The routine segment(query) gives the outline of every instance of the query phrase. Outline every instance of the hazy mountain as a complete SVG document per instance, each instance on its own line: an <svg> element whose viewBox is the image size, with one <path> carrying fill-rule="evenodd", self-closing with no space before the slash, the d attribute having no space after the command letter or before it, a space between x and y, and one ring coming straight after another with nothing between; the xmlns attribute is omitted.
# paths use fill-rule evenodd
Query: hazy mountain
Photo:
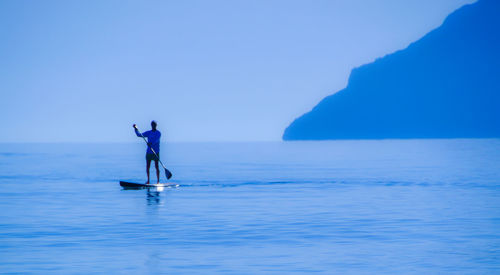
<svg viewBox="0 0 500 275"><path fill-rule="evenodd" d="M462 7L447 17L442 25L405 49L378 59L374 62L357 68L352 71L346 88L322 100L314 109L295 120L284 132L283 140L300 140L382 138L439 138L472 137L500 137L500 19L500 0L481 0L473 4Z"/></svg>

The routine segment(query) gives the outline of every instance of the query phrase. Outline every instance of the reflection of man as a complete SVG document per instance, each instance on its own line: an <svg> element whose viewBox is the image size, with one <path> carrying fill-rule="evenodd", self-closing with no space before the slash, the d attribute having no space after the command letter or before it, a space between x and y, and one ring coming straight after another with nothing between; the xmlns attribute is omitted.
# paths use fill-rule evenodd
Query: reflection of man
<svg viewBox="0 0 500 275"><path fill-rule="evenodd" d="M156 121L153 120L151 123L152 130L148 131L141 134L138 130L136 124L133 125L135 132L138 137L146 137L148 140L148 147L146 153L147 175L147 180L146 184L150 184L150 165L152 160L154 160L155 164L157 179L157 183L159 183L160 173L158 164L159 160L159 152L161 132L156 129L157 125Z"/></svg>
<svg viewBox="0 0 500 275"><path fill-rule="evenodd" d="M148 188L147 193L147 199L148 205L155 205L160 204L161 200L160 199L160 192L156 191L151 191L150 189L152 188Z"/></svg>

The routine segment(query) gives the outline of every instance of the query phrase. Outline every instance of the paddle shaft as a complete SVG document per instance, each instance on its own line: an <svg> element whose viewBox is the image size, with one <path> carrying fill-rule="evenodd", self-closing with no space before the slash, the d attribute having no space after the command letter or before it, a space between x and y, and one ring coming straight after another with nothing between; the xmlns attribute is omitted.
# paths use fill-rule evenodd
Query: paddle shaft
<svg viewBox="0 0 500 275"><path fill-rule="evenodd" d="M148 148L152 151L159 161L162 166L165 170L167 178L169 178L168 174L172 174L169 172L167 172L168 170L164 165L160 159L158 155L152 147L152 146L149 145L147 140L146 139L138 129L136 126L135 128L140 135L144 140L148 146Z"/></svg>

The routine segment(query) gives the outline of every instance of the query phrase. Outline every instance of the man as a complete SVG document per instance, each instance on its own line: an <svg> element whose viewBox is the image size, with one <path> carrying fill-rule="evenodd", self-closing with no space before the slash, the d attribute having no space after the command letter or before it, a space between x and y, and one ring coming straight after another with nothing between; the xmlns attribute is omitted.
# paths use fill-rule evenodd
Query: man
<svg viewBox="0 0 500 275"><path fill-rule="evenodd" d="M154 160L155 164L157 179L157 183L159 183L160 176L160 172L158 164L159 160L160 139L161 135L160 131L157 130L157 123L153 120L151 123L152 130L148 131L141 134L138 130L136 124L133 124L133 128L135 129L135 132L138 137L146 137L148 140L148 145L146 153L147 175L147 180L146 184L150 184L150 165L152 160Z"/></svg>

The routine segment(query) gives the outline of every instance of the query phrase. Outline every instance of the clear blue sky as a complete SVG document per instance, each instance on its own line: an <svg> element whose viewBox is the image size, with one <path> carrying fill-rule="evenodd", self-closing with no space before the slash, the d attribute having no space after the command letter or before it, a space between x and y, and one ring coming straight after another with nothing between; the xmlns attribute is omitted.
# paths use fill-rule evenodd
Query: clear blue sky
<svg viewBox="0 0 500 275"><path fill-rule="evenodd" d="M151 119L156 119L167 141L231 141L280 140L284 128L296 117L309 110L322 98L344 87L351 69L406 46L440 24L449 13L472 0L339 0L293 1L289 0L205 1L42 1L0 1L0 122L2 128L0 142L24 142L28 141L51 142L123 142L136 140L130 125L135 122L146 131Z"/></svg>

